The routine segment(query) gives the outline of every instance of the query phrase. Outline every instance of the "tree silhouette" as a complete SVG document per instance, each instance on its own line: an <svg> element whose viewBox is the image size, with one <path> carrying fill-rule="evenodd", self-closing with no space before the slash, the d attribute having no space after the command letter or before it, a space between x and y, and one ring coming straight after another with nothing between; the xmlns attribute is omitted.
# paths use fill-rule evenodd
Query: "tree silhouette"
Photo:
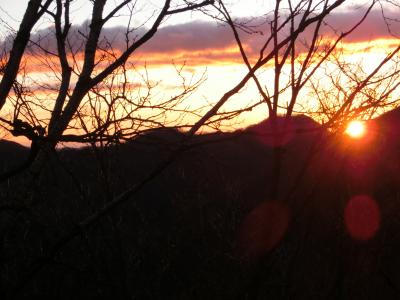
<svg viewBox="0 0 400 300"><path fill-rule="evenodd" d="M230 120L259 105L266 104L268 121L244 131L239 141L249 144L249 149L266 156L263 160L267 166L268 192L265 198L284 202L292 199L323 142L330 146L327 134L340 132L349 119L370 117L381 109L396 106L397 100L390 97L398 86L398 65L396 61L400 45L387 53L372 69L364 70L361 64L349 64L341 51L341 43L361 26L380 2L370 1L358 18L349 28L339 32L330 25L328 17L344 5L345 0L329 1L275 1L273 11L253 20L236 19L225 1L163 1L163 5L147 21L147 28L132 24L135 14L142 9L136 1L126 0L110 4L105 0L91 0L91 16L89 22L80 26L72 24L74 0L35 1L30 0L9 52L5 55L0 86L0 109L4 109L6 101L12 106L13 114L1 118L4 127L15 136L24 136L32 142L28 160L19 167L3 174L0 178L4 185L10 184L10 178L29 168L29 175L14 178L11 185L25 189L10 202L22 201L23 207L10 205L8 198L2 207L7 211L14 207L16 214L24 210L31 211L42 199L48 199L36 190L43 189L51 195L56 188L45 182L51 178L54 161L66 176L66 187L74 186L77 199L82 200L78 206L96 199L95 203L74 216L74 222L63 225L61 234L43 246L26 267L10 290L11 296L24 288L59 257L68 246L81 236L85 236L103 220L109 221L113 234L119 233L119 222L114 215L124 203L143 197L142 193L158 193L147 188L150 184L157 181L170 166L191 155L193 149L199 146L217 143L218 139L196 136L202 127ZM148 76L146 67L140 74L141 82L138 86L128 78L134 66L130 59L153 38L164 21L170 16L198 9L230 29L246 69L244 76L204 110L188 109L182 105L205 80L205 74L188 79L183 73L185 66L174 66L181 84L177 94L160 99L152 93L156 85ZM74 142L91 145L91 150L85 149L82 153L93 151L95 160L83 174L69 170L71 162L63 163L62 153L54 150L60 142ZM109 162L122 141L126 147L132 146L138 155L130 159L138 164L145 162L150 165L125 171L136 179L123 185L112 177L125 166ZM299 154L289 148L301 144L293 138L304 133L317 132L317 138L308 136L302 140L308 147L307 155L301 152L303 165L297 167L289 188L286 181L288 153L294 158ZM253 82L261 99L255 103L232 110L225 109L225 105ZM33 89L28 75L29 61L33 57L46 65L46 72L55 82L37 82L38 89ZM287 211L275 203L260 206L269 218L282 210L284 217L277 238L270 241L266 251L278 246L289 224ZM106 35L108 23L121 14L125 14L127 24L123 31L124 44L115 47L111 37ZM257 299L264 270L257 269L249 288L253 291L252 298ZM54 21L54 28L35 33L35 25L44 15ZM258 35L258 47L248 53L244 40L245 35ZM299 113L306 113L325 121L321 126L309 120L293 116ZM311 95L318 100L316 109L302 106L302 101ZM159 148L147 148L140 152L140 147L153 137ZM254 224L250 217L255 215L263 223L263 212L254 211L246 222L251 229ZM58 220L42 207L39 214L57 224ZM196 118L191 126L179 122L184 114ZM93 192L93 184L85 182L92 177L105 193ZM265 78L262 72L273 67L273 78ZM173 123L167 118L171 113L178 116ZM236 134L228 135L224 141L238 138ZM246 135L256 135L258 140L246 139ZM175 190L185 189L178 183ZM323 75L329 83L320 80Z"/></svg>

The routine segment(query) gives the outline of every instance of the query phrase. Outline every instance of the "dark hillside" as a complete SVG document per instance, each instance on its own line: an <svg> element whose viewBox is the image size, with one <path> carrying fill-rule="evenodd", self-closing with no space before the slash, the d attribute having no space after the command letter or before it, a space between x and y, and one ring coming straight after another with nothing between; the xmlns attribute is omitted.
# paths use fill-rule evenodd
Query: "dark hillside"
<svg viewBox="0 0 400 300"><path fill-rule="evenodd" d="M390 113L370 122L375 131L368 139L358 142L342 136L331 136L312 120L302 116L292 118L287 126L278 121L278 127L283 128L279 144L281 164L278 197L271 198L271 186L274 174L271 170L275 151L272 144L270 125L267 121L238 132L196 136L188 150L159 176L132 198L63 248L53 261L38 261L75 224L136 183L168 156L182 139L182 134L172 129L156 130L125 144L93 149L61 150L49 160L41 178L22 186L20 177L1 185L2 204L17 203L24 206L24 210L1 210L1 291L22 300L33 297L65 299L348 299L397 299L397 288L400 278L398 254L400 250L399 193L399 144L394 127L398 119ZM10 157L10 162L26 155L27 150L5 143L0 145L3 157ZM23 280L33 262L45 266L29 280ZM16 291L12 289L16 282L22 283Z"/></svg>
<svg viewBox="0 0 400 300"><path fill-rule="evenodd" d="M17 143L5 140L0 140L0 154L2 159L0 161L0 170L5 171L17 166L23 162L28 157L29 149L26 148Z"/></svg>

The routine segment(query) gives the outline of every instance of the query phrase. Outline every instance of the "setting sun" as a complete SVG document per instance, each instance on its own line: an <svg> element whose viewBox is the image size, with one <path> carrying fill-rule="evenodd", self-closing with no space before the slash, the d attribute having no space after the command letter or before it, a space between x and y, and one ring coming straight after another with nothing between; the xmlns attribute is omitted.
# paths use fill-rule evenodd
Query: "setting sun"
<svg viewBox="0 0 400 300"><path fill-rule="evenodd" d="M365 135L366 129L364 122L360 121L353 121L348 124L348 125L345 132L348 135L353 138L360 138Z"/></svg>

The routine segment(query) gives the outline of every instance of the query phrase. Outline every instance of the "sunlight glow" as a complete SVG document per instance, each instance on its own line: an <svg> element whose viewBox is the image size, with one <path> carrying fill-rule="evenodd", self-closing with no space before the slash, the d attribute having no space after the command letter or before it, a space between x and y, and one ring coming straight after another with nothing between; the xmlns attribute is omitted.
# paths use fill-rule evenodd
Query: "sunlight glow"
<svg viewBox="0 0 400 300"><path fill-rule="evenodd" d="M353 138L360 138L364 136L366 132L366 127L363 121L353 121L348 124L348 125L345 132L348 135Z"/></svg>

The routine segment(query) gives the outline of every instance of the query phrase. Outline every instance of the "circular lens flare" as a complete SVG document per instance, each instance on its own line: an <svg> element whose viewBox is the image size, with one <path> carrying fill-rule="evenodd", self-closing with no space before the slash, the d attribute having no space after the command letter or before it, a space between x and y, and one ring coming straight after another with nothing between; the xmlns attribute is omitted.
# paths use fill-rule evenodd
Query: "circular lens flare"
<svg viewBox="0 0 400 300"><path fill-rule="evenodd" d="M241 255L249 259L256 259L261 257L266 254L276 246L283 238L288 228L289 222L289 211L285 205L275 201L264 201L252 210L245 218L240 227L239 234L239 243Z"/></svg>
<svg viewBox="0 0 400 300"><path fill-rule="evenodd" d="M364 136L366 132L366 127L364 122L360 121L353 121L348 124L348 125L345 132L348 135L353 138L360 138Z"/></svg>
<svg viewBox="0 0 400 300"><path fill-rule="evenodd" d="M380 211L379 207L377 203L373 198L366 195L358 195L351 198L347 204L345 208L344 215L345 224L348 232L352 238L362 241L366 241L374 237L379 229L380 225Z"/></svg>

